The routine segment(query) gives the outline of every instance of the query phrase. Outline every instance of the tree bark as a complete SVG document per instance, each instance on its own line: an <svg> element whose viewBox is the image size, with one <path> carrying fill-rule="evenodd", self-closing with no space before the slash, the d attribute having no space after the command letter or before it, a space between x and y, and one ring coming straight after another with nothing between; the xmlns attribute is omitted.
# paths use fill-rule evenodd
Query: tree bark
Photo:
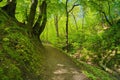
<svg viewBox="0 0 120 80"><path fill-rule="evenodd" d="M68 46L69 48L68 43L69 45L68 40L68 19L69 21L68 17L69 18L68 5L68 0L66 0L66 46L67 54L69 49Z"/></svg>
<svg viewBox="0 0 120 80"><path fill-rule="evenodd" d="M34 31L32 31L34 35L37 35L39 37L44 30L45 26L46 26L47 18L47 5L46 0L44 0L41 5L40 8L40 13L38 18L33 28L31 29Z"/></svg>
<svg viewBox="0 0 120 80"><path fill-rule="evenodd" d="M108 8L109 12L108 10L109 16L109 17L111 20L112 25L114 23L113 20L113 19L111 15L111 8L109 0L108 3Z"/></svg>
<svg viewBox="0 0 120 80"><path fill-rule="evenodd" d="M55 15L54 17L54 21L56 32L56 36L59 37L59 33L58 22L58 15Z"/></svg>
<svg viewBox="0 0 120 80"><path fill-rule="evenodd" d="M32 29L34 22L36 11L37 6L38 2L38 0L32 0L32 4L30 9L30 13L28 17L27 28L29 33L30 33L31 35Z"/></svg>
<svg viewBox="0 0 120 80"><path fill-rule="evenodd" d="M36 22L35 21L36 9L38 4L38 0L32 0L32 3L30 7L30 12L27 19L27 23L26 24L22 24L24 27L25 28L27 29L29 36L30 38L31 36L31 39L37 40L35 42L39 41L40 45L41 43L40 36L44 29L47 21L47 5L46 0L42 0L42 2L40 6L40 12L38 17L37 15L38 18ZM4 7L2 7L2 11L3 10L10 16L11 16L12 19L16 21L17 24L19 24L19 23L15 17L15 13L16 7L17 2L16 1L18 0L8 0L8 4Z"/></svg>
<svg viewBox="0 0 120 80"><path fill-rule="evenodd" d="M43 32L46 25L47 19L47 5L46 0L44 0L41 7L41 10L42 14L41 12L43 19L42 17L42 22L40 26L39 33L40 36L42 32Z"/></svg>
<svg viewBox="0 0 120 80"><path fill-rule="evenodd" d="M8 2L8 4L1 9L3 10L10 16L14 18L15 18L15 14L16 4L16 0L11 0L13 1L7 0Z"/></svg>

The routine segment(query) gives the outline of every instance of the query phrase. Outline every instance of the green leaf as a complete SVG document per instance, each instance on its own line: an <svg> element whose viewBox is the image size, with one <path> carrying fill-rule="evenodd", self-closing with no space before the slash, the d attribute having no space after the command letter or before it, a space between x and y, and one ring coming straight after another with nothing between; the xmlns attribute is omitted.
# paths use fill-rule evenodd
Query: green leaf
<svg viewBox="0 0 120 80"><path fill-rule="evenodd" d="M7 3L7 0L2 0L2 2L0 2L0 7L4 7Z"/></svg>

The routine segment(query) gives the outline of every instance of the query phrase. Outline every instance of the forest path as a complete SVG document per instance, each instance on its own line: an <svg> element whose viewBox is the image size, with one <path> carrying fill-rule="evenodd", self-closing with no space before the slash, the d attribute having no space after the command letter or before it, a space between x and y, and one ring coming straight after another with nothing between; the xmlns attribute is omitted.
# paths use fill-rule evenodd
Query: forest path
<svg viewBox="0 0 120 80"><path fill-rule="evenodd" d="M78 68L74 62L66 55L64 54L59 50L50 46L45 46L46 51L45 51L44 55L45 53L45 62L46 60L45 65L45 70L43 72L44 77L43 78L42 76L43 80L89 80L81 71L80 73L80 68Z"/></svg>

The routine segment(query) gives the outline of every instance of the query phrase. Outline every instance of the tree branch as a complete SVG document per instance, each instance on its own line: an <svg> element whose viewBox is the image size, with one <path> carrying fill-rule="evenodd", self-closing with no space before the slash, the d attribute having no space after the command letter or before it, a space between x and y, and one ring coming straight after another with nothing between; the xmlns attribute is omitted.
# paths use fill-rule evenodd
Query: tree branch
<svg viewBox="0 0 120 80"><path fill-rule="evenodd" d="M111 27L112 25L112 24L107 17L106 13L102 11L101 14L102 12L107 22Z"/></svg>
<svg viewBox="0 0 120 80"><path fill-rule="evenodd" d="M33 31L34 35L40 36L40 35L43 31L45 27L47 20L47 4L45 0L44 0L40 6L39 9L40 7L40 11L39 16L33 28Z"/></svg>
<svg viewBox="0 0 120 80"><path fill-rule="evenodd" d="M78 27L75 15L74 15L72 11L71 13L75 22L76 28L78 31Z"/></svg>
<svg viewBox="0 0 120 80"><path fill-rule="evenodd" d="M69 13L77 6L81 5L79 4L74 4L70 10L67 12Z"/></svg>
<svg viewBox="0 0 120 80"><path fill-rule="evenodd" d="M93 1L90 2L94 4L99 7L96 9L103 14L108 24L111 26L113 25L107 17L106 13L101 9L103 8L99 6L101 5L99 5Z"/></svg>
<svg viewBox="0 0 120 80"><path fill-rule="evenodd" d="M6 11L8 15L14 18L15 18L15 14L16 4L16 0L12 0L12 1L7 0L7 5L3 7L2 8L3 11L4 9L5 13Z"/></svg>
<svg viewBox="0 0 120 80"><path fill-rule="evenodd" d="M69 13L77 6L81 5L80 4L76 4L78 0L76 1L75 1L73 6L72 7L68 12Z"/></svg>
<svg viewBox="0 0 120 80"><path fill-rule="evenodd" d="M40 23L42 19L42 15L40 13L39 16L33 28L33 33L36 35L40 34L38 32L40 27Z"/></svg>
<svg viewBox="0 0 120 80"><path fill-rule="evenodd" d="M39 32L39 34L40 36L43 31L46 25L47 19L47 5L46 0L44 0L42 5L41 8L41 12L43 13L41 13L43 17L43 20L40 27Z"/></svg>
<svg viewBox="0 0 120 80"><path fill-rule="evenodd" d="M66 13L66 46L67 54L69 49L68 46L69 42L68 41L68 27L69 17L68 4L68 0L66 0L66 7L65 5Z"/></svg>
<svg viewBox="0 0 120 80"><path fill-rule="evenodd" d="M31 0L33 1L30 9L30 13L28 17L28 21L27 25L28 29L32 28L34 23L35 13L36 15L36 10L38 2L38 0Z"/></svg>
<svg viewBox="0 0 120 80"><path fill-rule="evenodd" d="M111 20L112 25L113 23L113 19L111 15L111 8L109 0L108 3L108 11L109 9L108 13L109 11L109 16Z"/></svg>

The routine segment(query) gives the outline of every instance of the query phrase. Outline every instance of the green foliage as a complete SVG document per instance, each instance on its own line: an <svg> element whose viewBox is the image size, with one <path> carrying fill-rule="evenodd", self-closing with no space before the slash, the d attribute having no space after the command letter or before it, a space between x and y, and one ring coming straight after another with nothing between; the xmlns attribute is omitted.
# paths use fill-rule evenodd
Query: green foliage
<svg viewBox="0 0 120 80"><path fill-rule="evenodd" d="M52 17L50 16L53 15L60 14L58 15L65 13L65 4L61 2L58 2L58 0L56 1L52 1L48 3L48 12L47 10L48 14L48 17ZM53 8L54 8L54 9L53 10Z"/></svg>
<svg viewBox="0 0 120 80"><path fill-rule="evenodd" d="M90 80L116 80L116 78L115 77L111 77L113 76L104 71L100 69L99 68L92 65L89 65L83 62L74 61L78 64L78 66L84 71L82 71L86 76L90 78Z"/></svg>
<svg viewBox="0 0 120 80"><path fill-rule="evenodd" d="M21 70L14 64L16 63L10 63L13 62L9 59L5 58L2 60L2 58L0 57L2 61L0 62L2 62L0 68L0 79L3 80L14 80L12 79L20 80L24 80L22 79ZM3 57L3 56L2 55L2 57Z"/></svg>
<svg viewBox="0 0 120 80"><path fill-rule="evenodd" d="M69 15L69 36L68 34L69 40L69 55L72 55L73 57L77 55L78 56L77 59L99 66L100 64L100 62L107 67L111 68L111 69L115 70L119 69L120 61L119 57L120 55L120 27L119 29L120 23L120 13L119 9L120 7L119 0L85 0L75 0L77 1L75 4L80 4L80 6L79 7L75 7L72 11L75 17L75 19L73 19L73 14L72 16L70 12ZM66 46L65 33L65 25L66 25L65 21L66 17L65 14L57 13L60 16L58 21L60 37L56 37L55 26L53 17L50 17L48 20L47 28L44 33L42 38L40 39L46 40L51 43L63 50L65 51ZM101 75L100 77L104 76L99 71L95 69L91 69L94 70L94 71L95 74L90 74L92 73L87 71L84 72L94 80L98 79L99 80L96 76L97 76L97 73ZM57 3L52 6L51 4L51 7L55 7L54 12L53 10L54 14L50 9L51 13L50 14L54 16L56 13L57 9L59 9L59 7L57 7ZM69 9L73 6L74 1L69 1L68 8ZM109 80L109 76L106 75L105 75L103 79L104 80ZM111 26L107 24L109 24L108 21L113 25ZM77 24L78 29L77 31L76 26ZM65 3L65 0L64 1L62 0L63 3ZM75 24L75 20L76 18L76 22ZM65 8L61 9L64 10L64 9ZM96 74L95 71L95 70L96 70Z"/></svg>
<svg viewBox="0 0 120 80"><path fill-rule="evenodd" d="M35 50L35 46L31 40L28 36L27 31L21 27L17 27L19 26L14 22L10 20L5 16L7 14L0 13L0 22L1 20L0 27L1 25L0 29L0 33L1 31L0 36L0 80L29 80L27 79L33 80L37 78L40 74L40 72L38 72L39 68L40 68L41 64L37 62L39 59L39 55L38 57L37 53L41 53L36 51Z"/></svg>
<svg viewBox="0 0 120 80"><path fill-rule="evenodd" d="M16 11L16 15L15 15L18 20L18 21L23 22L23 23L27 21L28 15L30 8L29 9L30 5L30 1L22 0L17 0Z"/></svg>
<svg viewBox="0 0 120 80"><path fill-rule="evenodd" d="M6 5L7 4L7 0L2 0L0 3L0 7L2 7Z"/></svg>
<svg viewBox="0 0 120 80"><path fill-rule="evenodd" d="M86 77L88 77L92 80L97 80L97 79L94 75L87 72L88 71L84 71L82 72L88 76Z"/></svg>

